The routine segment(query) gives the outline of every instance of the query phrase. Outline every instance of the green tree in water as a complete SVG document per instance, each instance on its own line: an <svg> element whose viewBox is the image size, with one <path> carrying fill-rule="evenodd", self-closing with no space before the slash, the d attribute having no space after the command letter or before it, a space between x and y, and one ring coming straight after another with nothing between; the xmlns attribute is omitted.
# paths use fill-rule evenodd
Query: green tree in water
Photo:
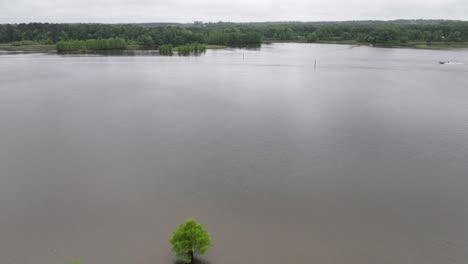
<svg viewBox="0 0 468 264"><path fill-rule="evenodd" d="M192 263L194 259L194 254L204 254L208 250L212 243L210 235L206 229L194 219L189 218L174 231L172 236L169 241L172 245L172 251L176 253L176 256L183 259L187 263Z"/></svg>

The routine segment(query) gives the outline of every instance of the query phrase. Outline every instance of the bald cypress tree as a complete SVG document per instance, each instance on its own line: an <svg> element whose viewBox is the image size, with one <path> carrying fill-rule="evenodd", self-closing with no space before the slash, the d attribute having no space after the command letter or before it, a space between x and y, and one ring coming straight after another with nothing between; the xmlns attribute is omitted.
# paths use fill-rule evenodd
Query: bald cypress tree
<svg viewBox="0 0 468 264"><path fill-rule="evenodd" d="M211 237L206 229L199 223L195 219L189 218L174 231L172 237L168 240L172 245L172 251L175 252L176 256L183 259L187 263L193 263L195 253L196 254L204 254L212 245Z"/></svg>

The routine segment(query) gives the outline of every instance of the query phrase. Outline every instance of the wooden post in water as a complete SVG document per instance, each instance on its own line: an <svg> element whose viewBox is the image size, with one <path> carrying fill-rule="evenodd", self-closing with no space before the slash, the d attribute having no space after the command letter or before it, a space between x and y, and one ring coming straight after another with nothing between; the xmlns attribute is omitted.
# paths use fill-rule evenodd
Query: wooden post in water
<svg viewBox="0 0 468 264"><path fill-rule="evenodd" d="M314 72L316 70L317 62L315 58L314 65Z"/></svg>

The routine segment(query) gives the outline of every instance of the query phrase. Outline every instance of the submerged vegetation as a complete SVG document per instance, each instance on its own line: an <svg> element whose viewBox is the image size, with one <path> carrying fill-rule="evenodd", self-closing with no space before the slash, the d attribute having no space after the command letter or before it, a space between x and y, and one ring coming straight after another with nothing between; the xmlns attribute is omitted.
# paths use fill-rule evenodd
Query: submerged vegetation
<svg viewBox="0 0 468 264"><path fill-rule="evenodd" d="M81 264L81 261L77 259L75 259L73 260L68 264Z"/></svg>
<svg viewBox="0 0 468 264"><path fill-rule="evenodd" d="M195 43L195 44L182 45L177 47L177 51L179 55L183 55L198 54L204 52L206 49L206 45L202 44Z"/></svg>
<svg viewBox="0 0 468 264"><path fill-rule="evenodd" d="M395 21L361 21L339 22L307 22L247 23L222 23L166 24L131 24L127 25L119 24L115 25L105 24L52 24L46 23L8 24L0 25L0 43L9 43L11 49L19 49L31 46L56 44L59 51L125 49L127 45L149 48L160 48L166 45L170 45L181 48L182 53L186 53L189 45L196 43L208 45L229 46L241 46L258 45L263 42L286 41L303 42L367 44L386 46L433 47L468 47L468 22L460 21L418 20L399 20Z"/></svg>
<svg viewBox="0 0 468 264"><path fill-rule="evenodd" d="M194 44L189 44L177 46L175 49L176 50L178 55L182 55L185 56L193 54L199 54L206 51L206 45L197 43L192 43ZM173 55L174 50L173 46L169 44L164 44L166 45L161 45L159 48L159 53L162 55Z"/></svg>
<svg viewBox="0 0 468 264"><path fill-rule="evenodd" d="M172 55L173 53L173 46L170 44L164 44L166 45L161 45L159 48L159 50L160 54L165 55Z"/></svg>

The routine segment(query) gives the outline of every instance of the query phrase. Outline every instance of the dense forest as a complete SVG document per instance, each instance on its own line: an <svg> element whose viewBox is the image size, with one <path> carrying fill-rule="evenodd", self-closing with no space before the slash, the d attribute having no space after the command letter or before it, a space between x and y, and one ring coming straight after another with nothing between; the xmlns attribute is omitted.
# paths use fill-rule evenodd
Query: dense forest
<svg viewBox="0 0 468 264"><path fill-rule="evenodd" d="M117 38L101 39L75 40L62 40L56 43L57 50L60 52L73 51L97 50L122 50L128 48L125 40L121 38L115 37Z"/></svg>
<svg viewBox="0 0 468 264"><path fill-rule="evenodd" d="M46 23L8 24L0 25L0 43L25 43L58 44L66 50L65 43L76 45L81 47L92 46L101 49L116 47L121 48L126 44L153 47L164 45L180 46L195 43L232 46L242 46L259 44L264 41L339 42L346 42L365 43L379 45L403 45L414 42L427 43L447 43L468 42L468 22L456 21L400 20L402 21L395 21L315 22L308 23L304 22L246 23L208 23L198 22L191 24L52 24Z"/></svg>

